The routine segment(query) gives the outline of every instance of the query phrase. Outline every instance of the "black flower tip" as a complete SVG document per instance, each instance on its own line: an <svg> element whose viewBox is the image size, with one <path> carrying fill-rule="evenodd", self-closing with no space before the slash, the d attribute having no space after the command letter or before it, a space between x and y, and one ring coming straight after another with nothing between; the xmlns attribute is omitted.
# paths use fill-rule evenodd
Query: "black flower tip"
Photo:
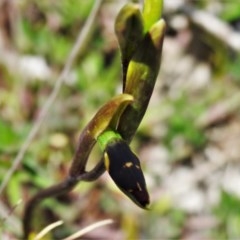
<svg viewBox="0 0 240 240"><path fill-rule="evenodd" d="M142 208L146 209L149 203L149 195L146 186L146 184L139 160L135 154L131 150L125 141L118 139L108 144L105 150L104 157L106 167L111 177L115 183L120 189L123 192L135 203Z"/></svg>

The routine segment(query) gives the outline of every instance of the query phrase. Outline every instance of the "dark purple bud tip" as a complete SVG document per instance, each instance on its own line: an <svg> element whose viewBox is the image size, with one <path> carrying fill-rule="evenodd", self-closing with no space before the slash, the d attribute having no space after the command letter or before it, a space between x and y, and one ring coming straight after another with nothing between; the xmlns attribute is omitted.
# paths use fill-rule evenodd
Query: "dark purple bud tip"
<svg viewBox="0 0 240 240"><path fill-rule="evenodd" d="M149 204L149 195L147 189L145 179L141 167L140 162L136 155L132 152L130 148L126 142L120 139L110 142L106 147L104 155L105 165L111 177L115 183L120 189L123 192L135 203L140 207L146 209Z"/></svg>

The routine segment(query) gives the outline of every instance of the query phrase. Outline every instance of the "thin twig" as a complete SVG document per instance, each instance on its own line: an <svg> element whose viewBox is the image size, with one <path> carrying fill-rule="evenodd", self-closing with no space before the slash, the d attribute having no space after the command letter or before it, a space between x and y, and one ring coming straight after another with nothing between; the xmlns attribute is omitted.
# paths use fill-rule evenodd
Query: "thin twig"
<svg viewBox="0 0 240 240"><path fill-rule="evenodd" d="M40 191L29 200L24 210L23 217L23 233L24 239L28 239L28 236L32 229L31 228L33 211L40 202L47 198L60 195L70 191L78 182L83 181L92 181L96 179L103 173L105 169L104 167L103 160L101 160L91 171L83 173L77 178L71 178L71 177L66 179L62 182L49 187Z"/></svg>
<svg viewBox="0 0 240 240"><path fill-rule="evenodd" d="M44 199L62 194L71 190L77 183L78 182L69 178L64 181L58 184L52 186L48 188L44 189L40 191L30 199L26 205L23 216L23 231L24 239L28 239L28 237L29 233L33 230L31 228L33 211L39 202L40 202Z"/></svg>
<svg viewBox="0 0 240 240"><path fill-rule="evenodd" d="M94 1L96 2L83 28L79 34L77 39L72 49L61 73L56 81L56 83L52 92L48 99L46 101L40 113L38 118L34 124L22 146L14 160L11 167L4 177L4 178L0 187L0 196L8 183L11 177L18 167L22 160L29 146L38 132L41 126L49 113L49 111L55 100L64 81L68 75L71 68L77 56L82 49L90 31L91 27L93 24L101 4L103 0Z"/></svg>
<svg viewBox="0 0 240 240"><path fill-rule="evenodd" d="M68 237L63 239L64 240L73 240L78 239L78 238L83 236L85 234L95 229L105 225L112 224L113 222L113 220L109 219L101 221L100 221L88 226L81 230Z"/></svg>
<svg viewBox="0 0 240 240"><path fill-rule="evenodd" d="M35 240L39 240L41 239L52 230L57 227L63 224L63 221L61 220L56 222L55 222L51 224L46 227L41 231L40 231L34 239Z"/></svg>
<svg viewBox="0 0 240 240"><path fill-rule="evenodd" d="M19 219L14 215L14 211L21 203L21 201L19 201L9 210L8 208L2 200L0 198L0 215L2 216L0 219L0 230L5 230L14 229L14 231L16 235L20 235L21 233L21 224ZM6 226L6 229L5 228Z"/></svg>

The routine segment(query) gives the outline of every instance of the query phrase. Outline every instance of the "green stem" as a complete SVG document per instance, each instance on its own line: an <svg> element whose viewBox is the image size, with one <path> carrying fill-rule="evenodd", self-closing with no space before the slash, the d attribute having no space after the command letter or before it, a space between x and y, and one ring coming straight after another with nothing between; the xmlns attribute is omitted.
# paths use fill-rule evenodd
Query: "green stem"
<svg viewBox="0 0 240 240"><path fill-rule="evenodd" d="M144 31L145 33L148 32L152 25L160 19L162 15L163 7L163 0L145 0L144 2L143 13L144 27Z"/></svg>

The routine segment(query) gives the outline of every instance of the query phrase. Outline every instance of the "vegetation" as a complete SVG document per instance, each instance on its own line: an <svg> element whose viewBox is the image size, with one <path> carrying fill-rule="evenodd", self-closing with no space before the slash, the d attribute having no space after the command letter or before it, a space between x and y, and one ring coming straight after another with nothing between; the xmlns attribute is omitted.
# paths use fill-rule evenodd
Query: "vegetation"
<svg viewBox="0 0 240 240"><path fill-rule="evenodd" d="M237 1L216 2L200 0L178 6L171 6L165 3L163 14L168 26L164 43L162 65L150 103L141 125L131 143L131 147L140 159L151 202L148 212L140 209L118 190L109 176L105 174L92 183L82 182L71 192L54 198L50 198L39 205L32 219L37 232L56 220L63 220L63 224L51 231L53 239L61 239L100 220L112 219L114 223L94 230L84 236L85 238L124 239L177 239L181 238L228 239L240 238L239 197L239 133L239 107L240 103L239 86L239 70L240 48L230 40L233 35L239 40L239 25L240 13ZM114 30L114 23L119 10L125 4L120 1L104 1L83 47L79 51L75 62L63 83L47 117L29 146L19 166L9 180L0 197L0 230L1 238L18 239L22 233L21 226L24 207L29 199L41 190L63 181L67 176L80 134L99 108L120 92L122 81L121 58L117 40ZM76 42L77 37L90 15L91 10L95 1L70 0L54 1L22 1L16 2L4 0L0 5L0 177L2 183L21 147L38 118L66 63L69 53ZM223 40L219 31L211 31L198 14L199 10L228 27L230 31ZM101 149L96 145L91 153L86 170L91 170L102 156ZM216 26L214 20L207 25ZM144 28L146 32L150 25L145 24Z"/></svg>

